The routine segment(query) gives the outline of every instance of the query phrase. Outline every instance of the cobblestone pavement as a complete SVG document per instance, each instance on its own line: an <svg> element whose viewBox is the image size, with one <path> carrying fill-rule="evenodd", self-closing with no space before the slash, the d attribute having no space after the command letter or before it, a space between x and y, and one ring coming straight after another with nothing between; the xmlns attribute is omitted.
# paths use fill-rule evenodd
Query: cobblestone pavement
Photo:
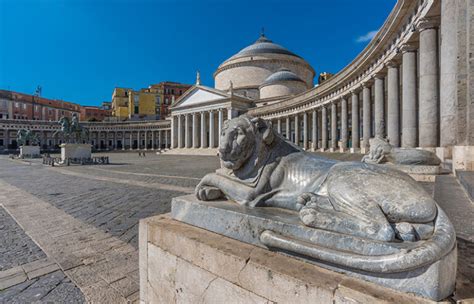
<svg viewBox="0 0 474 304"><path fill-rule="evenodd" d="M46 256L42 250L38 247L16 222L6 211L4 208L0 207L0 236L1 234L0 243L0 272L24 264L35 261L39 259L46 258Z"/></svg>
<svg viewBox="0 0 474 304"><path fill-rule="evenodd" d="M172 197L190 193L203 175L214 170L219 166L218 159L214 157L157 156L148 154L147 158L139 158L134 154L111 154L111 161L115 164L106 166L76 166L57 168L43 166L38 159L30 162L10 160L0 156L0 201L13 216L5 226L10 230L23 228L40 246L49 258L43 261L42 270L48 274L30 279L24 268L29 266L22 259L13 259L10 264L24 266L13 268L3 275L4 284L20 283L0 291L0 303L22 302L27 303L39 300L43 302L77 302L90 301L98 303L122 303L138 301L138 221L142 218L170 211L170 204ZM3 278L0 271L0 285ZM60 299L57 295L65 297Z"/></svg>
<svg viewBox="0 0 474 304"><path fill-rule="evenodd" d="M0 292L0 303L31 302L65 302L124 303L138 301L138 223L140 219L170 211L170 204L173 197L192 192L202 176L215 170L219 165L218 157L208 156L158 155L148 153L146 159L134 153L110 153L111 165L48 167L41 165L40 160L34 160L30 162L10 160L0 155L0 202L5 209L0 209L0 216L6 215L11 217L0 218L0 230L17 231L20 238L30 237L48 257L40 256L22 260L20 256L0 257L0 261L9 259L10 276L20 282ZM459 243L461 268L472 269L474 265L474 258L472 242ZM434 183L422 183L427 192L434 193ZM0 285L2 281L2 274L0 270ZM35 293L43 296L35 298ZM343 157L335 154L336 159Z"/></svg>

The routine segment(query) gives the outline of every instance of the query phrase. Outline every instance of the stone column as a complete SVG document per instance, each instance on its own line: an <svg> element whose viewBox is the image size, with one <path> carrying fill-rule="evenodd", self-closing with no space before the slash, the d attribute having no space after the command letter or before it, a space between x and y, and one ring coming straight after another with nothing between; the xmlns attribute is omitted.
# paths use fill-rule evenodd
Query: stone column
<svg viewBox="0 0 474 304"><path fill-rule="evenodd" d="M176 115L172 115L171 118L171 148L175 148L177 147L176 136L177 135L176 128Z"/></svg>
<svg viewBox="0 0 474 304"><path fill-rule="evenodd" d="M155 148L156 143L155 142L155 131L153 131L151 132L152 138L152 144L151 149L154 150Z"/></svg>
<svg viewBox="0 0 474 304"><path fill-rule="evenodd" d="M182 135L182 115L177 115L178 125L177 129L178 137L178 148L183 148L184 145Z"/></svg>
<svg viewBox="0 0 474 304"><path fill-rule="evenodd" d="M287 140L291 140L291 123L290 116L287 116L286 119L286 138Z"/></svg>
<svg viewBox="0 0 474 304"><path fill-rule="evenodd" d="M438 146L439 128L439 97L438 74L438 43L437 36L438 18L427 18L422 20L418 25L420 31L419 54L419 108L419 146L426 148L433 148Z"/></svg>
<svg viewBox="0 0 474 304"><path fill-rule="evenodd" d="M359 122L359 96L357 91L352 91L351 94L351 118L352 122L351 133L352 133L351 140L352 144L351 151L352 153L357 152L357 151L360 147L360 143Z"/></svg>
<svg viewBox="0 0 474 304"><path fill-rule="evenodd" d="M457 35L452 33L457 33L456 19L456 6L450 1L441 1L441 26L440 33L441 37L440 56L440 132L440 147L447 147L456 145L456 134L457 124L456 119L457 97L457 62L458 46ZM449 151L445 156L450 157Z"/></svg>
<svg viewBox="0 0 474 304"><path fill-rule="evenodd" d="M189 114L185 114L185 147L187 148L191 148L191 142L190 125L190 121L189 121L190 116Z"/></svg>
<svg viewBox="0 0 474 304"><path fill-rule="evenodd" d="M144 150L147 150L148 142L148 131L146 131L144 132L145 138L145 143Z"/></svg>
<svg viewBox="0 0 474 304"><path fill-rule="evenodd" d="M402 108L403 112L402 119L402 147L407 148L413 148L417 146L417 110L416 106L417 96L417 90L416 59L416 48L411 45L405 45L401 48L402 54L402 67L403 71L402 80Z"/></svg>
<svg viewBox="0 0 474 304"><path fill-rule="evenodd" d="M363 119L363 141L362 146L363 150L362 153L366 153L368 151L369 147L369 140L371 136L371 91L370 87L368 83L367 83L363 85Z"/></svg>
<svg viewBox="0 0 474 304"><path fill-rule="evenodd" d="M158 132L158 142L157 147L160 151L161 150L162 142L162 132L160 129ZM165 134L166 136L166 132L165 130ZM166 146L165 147L166 149Z"/></svg>
<svg viewBox="0 0 474 304"><path fill-rule="evenodd" d="M328 130L327 117L327 110L325 105L323 105L322 108L322 112L321 137L322 142L321 145L321 150L324 151L327 149L327 135Z"/></svg>
<svg viewBox="0 0 474 304"><path fill-rule="evenodd" d="M209 148L215 148L215 133L214 117L214 113L213 111L209 111Z"/></svg>
<svg viewBox="0 0 474 304"><path fill-rule="evenodd" d="M140 150L141 148L141 136L140 131L137 131L137 150Z"/></svg>
<svg viewBox="0 0 474 304"><path fill-rule="evenodd" d="M308 150L308 116L307 112L304 112L303 115L303 148L306 150Z"/></svg>
<svg viewBox="0 0 474 304"><path fill-rule="evenodd" d="M298 147L299 145L299 126L300 128L299 121L299 114L296 114L294 118L294 129L295 135L294 142Z"/></svg>
<svg viewBox="0 0 474 304"><path fill-rule="evenodd" d="M387 137L390 144L396 147L400 147L400 131L399 122L400 118L399 83L399 74L398 65L395 61L391 61L386 64L388 69L387 76Z"/></svg>
<svg viewBox="0 0 474 304"><path fill-rule="evenodd" d="M7 151L8 148L9 142L10 139L9 138L9 130L7 129L5 130L5 134L4 139L5 137L4 147Z"/></svg>
<svg viewBox="0 0 474 304"><path fill-rule="evenodd" d="M232 108L228 108L227 111L228 109L228 120L232 119L233 117L234 119L234 112Z"/></svg>
<svg viewBox="0 0 474 304"><path fill-rule="evenodd" d="M165 130L164 134L165 132L165 148L168 148L168 137L169 135L167 130Z"/></svg>
<svg viewBox="0 0 474 304"><path fill-rule="evenodd" d="M133 133L134 132L130 131L130 148L128 149L132 150L133 148Z"/></svg>
<svg viewBox="0 0 474 304"><path fill-rule="evenodd" d="M206 112L201 112L201 148L206 148L207 146L207 129L206 116Z"/></svg>
<svg viewBox="0 0 474 304"><path fill-rule="evenodd" d="M192 133L193 131L192 144L193 148L199 148L199 144L198 129L198 122L197 113L193 113L192 116Z"/></svg>
<svg viewBox="0 0 474 304"><path fill-rule="evenodd" d="M277 123L277 131L280 135L281 133L281 129L282 131L281 126L281 118L278 118Z"/></svg>
<svg viewBox="0 0 474 304"><path fill-rule="evenodd" d="M345 97L341 99L341 144L340 151L344 153L347 149L348 145L348 117L347 98Z"/></svg>
<svg viewBox="0 0 474 304"><path fill-rule="evenodd" d="M385 123L384 118L385 120L384 109L385 105L384 104L384 97L385 93L384 86L384 79L385 75L381 73L377 73L374 77L374 114L375 136L385 137Z"/></svg>
<svg viewBox="0 0 474 304"><path fill-rule="evenodd" d="M331 105L331 152L335 152L337 148L337 107L335 102L332 102Z"/></svg>
<svg viewBox="0 0 474 304"><path fill-rule="evenodd" d="M224 110L220 109L218 111L218 143L220 146L220 135L222 131L223 123L223 111Z"/></svg>
<svg viewBox="0 0 474 304"><path fill-rule="evenodd" d="M318 136L317 129L317 112L318 111L314 110L312 112L312 151L316 151L318 148L318 141L317 134Z"/></svg>

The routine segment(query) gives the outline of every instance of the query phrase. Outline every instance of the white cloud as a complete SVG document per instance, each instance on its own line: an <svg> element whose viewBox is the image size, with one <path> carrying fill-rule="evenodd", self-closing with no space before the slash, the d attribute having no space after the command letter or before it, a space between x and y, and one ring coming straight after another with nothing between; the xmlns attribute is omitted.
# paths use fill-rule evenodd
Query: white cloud
<svg viewBox="0 0 474 304"><path fill-rule="evenodd" d="M356 42L362 43L360 42L366 42L372 40L375 36L377 34L378 30L373 30L375 31L370 31L364 35L360 36L356 39Z"/></svg>

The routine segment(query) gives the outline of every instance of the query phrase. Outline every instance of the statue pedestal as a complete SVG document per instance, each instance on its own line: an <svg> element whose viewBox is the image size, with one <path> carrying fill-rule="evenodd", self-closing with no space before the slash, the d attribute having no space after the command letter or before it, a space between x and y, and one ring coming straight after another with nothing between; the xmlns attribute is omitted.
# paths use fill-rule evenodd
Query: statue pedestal
<svg viewBox="0 0 474 304"><path fill-rule="evenodd" d="M271 231L274 235L289 239L293 247L287 250L271 246L272 250L279 250L283 253L296 252L305 252L309 247L320 255L320 260L300 253L283 258L282 266L294 260L304 261L311 270L322 272L321 267L340 273L346 281L354 277L400 291L411 293L434 300L442 300L453 293L456 274L457 256L456 246L448 245L442 254L435 253L427 244L431 241L407 242L382 242L308 227L301 223L297 212L283 209L267 207L248 208L228 201L219 201L205 202L197 200L193 195L172 198L172 216L175 220L219 234L223 242L231 242L228 238L234 239L235 246L249 246L270 249L262 238L263 232ZM429 261L421 265L407 266L412 261L406 260L409 250L418 254L415 260L426 254L431 257ZM388 272L385 262L395 258L400 264L400 270ZM444 244L454 244L454 231L451 235L447 229L443 237L448 241ZM332 258L342 256L349 261L348 265L339 264ZM310 284L321 275L309 276L301 284ZM212 266L223 265L230 270L231 266L214 260L207 262ZM440 208L437 222L441 223L446 216ZM376 267L370 271L363 270L362 263ZM190 246L181 251L195 251L198 247ZM159 266L149 269L147 273L159 271ZM185 246L177 239L173 242L178 246ZM370 262L359 262L366 259ZM328 281L336 280L329 277ZM150 262L147 267L153 267ZM294 245L294 239L298 244ZM271 254L268 250L265 254ZM155 265L160 265L158 261ZM363 284L361 280L358 284Z"/></svg>
<svg viewBox="0 0 474 304"><path fill-rule="evenodd" d="M40 156L40 148L39 146L25 145L24 146L20 146L20 153L19 157L22 158L39 158Z"/></svg>
<svg viewBox="0 0 474 304"><path fill-rule="evenodd" d="M171 219L167 214L140 220L139 229L140 301L146 303L296 303L431 303L431 301L414 295L402 293L339 273L328 270L314 264L227 237ZM432 271L428 270L425 280L430 281L435 280ZM399 280L412 279L403 274L399 274ZM244 221L240 223L241 229L246 229L248 222ZM443 276L450 276L449 268L444 270ZM211 222L217 222L218 218L213 217ZM407 289L411 285L407 282ZM232 226L229 230L236 228Z"/></svg>
<svg viewBox="0 0 474 304"><path fill-rule="evenodd" d="M60 144L61 150L61 161L64 162L69 158L76 159L90 159L92 154L91 151L92 146L89 144L74 144L69 143L65 144Z"/></svg>

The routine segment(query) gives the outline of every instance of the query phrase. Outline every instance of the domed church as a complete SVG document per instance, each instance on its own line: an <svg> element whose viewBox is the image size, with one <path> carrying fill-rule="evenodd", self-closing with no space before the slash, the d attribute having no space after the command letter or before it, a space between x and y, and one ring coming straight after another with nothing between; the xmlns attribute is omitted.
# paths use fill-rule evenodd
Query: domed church
<svg viewBox="0 0 474 304"><path fill-rule="evenodd" d="M219 134L225 120L236 117L252 108L262 105L277 103L283 100L304 92L312 88L315 70L301 57L269 39L263 34L252 44L244 48L221 64L214 73L215 87L211 88L201 84L199 72L197 76L196 83L174 102L171 108L172 140L175 148L214 148L218 146Z"/></svg>
<svg viewBox="0 0 474 304"><path fill-rule="evenodd" d="M235 93L248 97L254 100L279 97L301 93L309 89L313 86L313 79L315 75L315 71L304 59L280 45L275 43L269 39L262 33L260 37L252 44L246 47L222 63L218 68L214 74L215 84L216 89L228 92L231 81Z"/></svg>

